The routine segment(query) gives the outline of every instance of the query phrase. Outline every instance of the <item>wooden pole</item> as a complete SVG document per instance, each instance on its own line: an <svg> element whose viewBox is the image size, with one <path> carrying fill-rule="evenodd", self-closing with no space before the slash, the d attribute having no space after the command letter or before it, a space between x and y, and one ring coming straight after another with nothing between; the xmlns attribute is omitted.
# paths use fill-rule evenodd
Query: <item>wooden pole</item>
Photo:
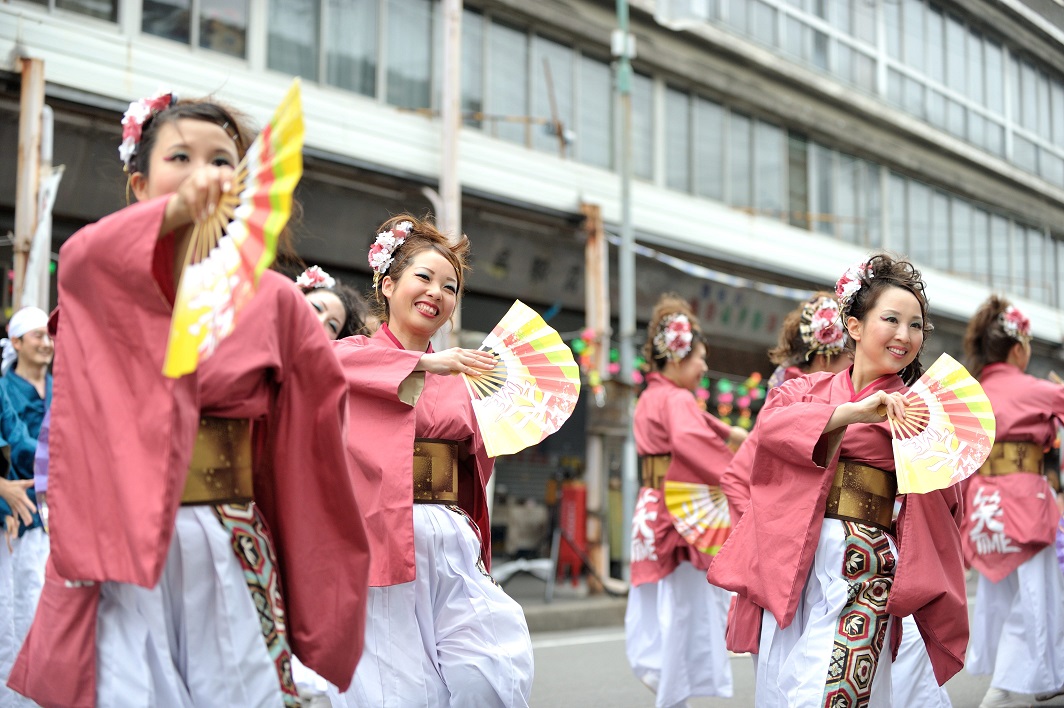
<svg viewBox="0 0 1064 708"><path fill-rule="evenodd" d="M585 282L585 301L586 327L593 331L596 359L595 366L604 373L609 365L610 320L608 290L608 252L605 231L600 206L583 202L581 211L585 218L586 243L585 250L586 275ZM605 437L601 432L593 431L587 435L585 481L586 487L587 555L597 576L604 578L609 576L609 548L606 520L608 477L605 456ZM601 593L603 588L593 575L588 577L589 592L593 594Z"/></svg>
<svg viewBox="0 0 1064 708"><path fill-rule="evenodd" d="M41 123L44 104L44 64L42 59L20 58L22 75L20 103L15 214L14 261L13 265L14 275L12 308L14 313L20 308L28 258L38 218L37 208L40 174Z"/></svg>

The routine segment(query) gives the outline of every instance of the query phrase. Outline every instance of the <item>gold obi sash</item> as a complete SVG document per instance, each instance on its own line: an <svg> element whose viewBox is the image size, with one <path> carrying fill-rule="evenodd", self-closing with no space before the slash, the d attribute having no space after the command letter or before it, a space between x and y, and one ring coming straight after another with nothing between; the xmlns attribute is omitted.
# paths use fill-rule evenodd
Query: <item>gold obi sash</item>
<svg viewBox="0 0 1064 708"><path fill-rule="evenodd" d="M205 416L201 418L181 501L182 505L212 505L250 502L253 498L251 439L251 421L246 419L224 419Z"/></svg>
<svg viewBox="0 0 1064 708"><path fill-rule="evenodd" d="M826 517L870 525L887 531L891 530L894 505L897 489L896 476L892 473L873 467L850 461L839 461L827 500Z"/></svg>
<svg viewBox="0 0 1064 708"><path fill-rule="evenodd" d="M1044 454L1040 445L1030 442L994 442L989 457L979 470L979 474L986 476L998 476L1021 472L1043 475L1043 462Z"/></svg>
<svg viewBox="0 0 1064 708"><path fill-rule="evenodd" d="M457 441L416 438L414 443L413 458L413 501L419 503L458 504L458 460Z"/></svg>
<svg viewBox="0 0 1064 708"><path fill-rule="evenodd" d="M640 458L641 468L642 486L650 488L658 489L662 488L665 476L671 462L671 454L664 454L662 455L653 455L643 456Z"/></svg>

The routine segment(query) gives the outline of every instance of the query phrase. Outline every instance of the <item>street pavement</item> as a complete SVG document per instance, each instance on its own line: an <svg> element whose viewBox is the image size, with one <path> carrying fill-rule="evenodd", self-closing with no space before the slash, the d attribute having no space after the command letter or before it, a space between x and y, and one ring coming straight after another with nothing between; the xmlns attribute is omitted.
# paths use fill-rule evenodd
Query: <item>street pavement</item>
<svg viewBox="0 0 1064 708"><path fill-rule="evenodd" d="M654 706L654 696L630 671L625 654L623 626L624 599L588 595L585 585L558 584L551 603L544 603L545 583L533 577L517 575L503 587L523 605L529 620L535 657L535 673L531 701L532 708L582 708L590 706L608 708L647 708ZM754 682L753 661L749 655L736 655L731 658L734 694L732 699L700 698L689 701L691 708L734 708L753 705ZM989 676L972 676L963 670L945 685L955 708L977 708L989 685ZM1044 703L1034 703L1040 708L1064 708L1064 696ZM969 608L974 600L974 583L969 583Z"/></svg>

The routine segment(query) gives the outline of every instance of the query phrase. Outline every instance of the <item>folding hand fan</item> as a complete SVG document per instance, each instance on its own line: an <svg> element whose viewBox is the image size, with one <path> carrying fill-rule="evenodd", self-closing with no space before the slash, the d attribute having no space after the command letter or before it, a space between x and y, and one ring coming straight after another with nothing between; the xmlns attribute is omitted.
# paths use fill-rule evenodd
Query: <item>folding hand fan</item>
<svg viewBox="0 0 1064 708"><path fill-rule="evenodd" d="M260 275L273 263L276 255L277 240L291 213L292 193L302 174L302 151L304 131L300 95L300 82L296 78L271 120L251 145L235 171L232 185L209 220L194 227L173 310L171 329L163 372L167 377L176 378L195 370L232 331L238 313L256 292Z"/></svg>
<svg viewBox="0 0 1064 708"><path fill-rule="evenodd" d="M495 369L477 377L462 374L472 399L474 411L489 455L512 454L537 443L560 428L573 412L579 395L579 370L571 351L558 334L534 310L516 300L512 307L486 338L480 350L494 353L498 359Z"/></svg>
<svg viewBox="0 0 1064 708"><path fill-rule="evenodd" d="M701 552L715 556L731 532L731 521L726 499L720 488L698 483L677 482L666 480L664 487L665 505L673 519L673 525L685 540Z"/></svg>
<svg viewBox="0 0 1064 708"><path fill-rule="evenodd" d="M909 402L904 421L890 419L899 493L924 493L948 487L974 474L988 457L995 438L996 420L990 403L978 381L959 363L947 354L943 354L904 395Z"/></svg>

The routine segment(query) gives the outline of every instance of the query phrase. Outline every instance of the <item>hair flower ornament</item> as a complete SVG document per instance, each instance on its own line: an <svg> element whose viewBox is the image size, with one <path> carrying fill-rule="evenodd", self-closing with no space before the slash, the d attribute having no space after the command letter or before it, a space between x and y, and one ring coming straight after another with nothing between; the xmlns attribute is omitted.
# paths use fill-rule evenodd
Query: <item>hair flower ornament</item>
<svg viewBox="0 0 1064 708"><path fill-rule="evenodd" d="M873 275L867 262L863 262L847 269L837 282L835 290L839 301L840 308L844 310L847 308L853 298L863 285L863 278L872 279Z"/></svg>
<svg viewBox="0 0 1064 708"><path fill-rule="evenodd" d="M1016 339L1022 342L1029 342L1031 337L1030 320L1016 307L1009 305L999 317L1001 323L1004 330L1011 338Z"/></svg>
<svg viewBox="0 0 1064 708"><path fill-rule="evenodd" d="M821 297L807 301L803 307L799 328L802 339L808 348L806 361L821 353L829 358L841 353L846 343L846 335L839 306L835 300L829 297Z"/></svg>
<svg viewBox="0 0 1064 708"><path fill-rule="evenodd" d="M391 230L378 234L374 243L370 248L368 258L370 267L374 272L374 287L381 277L386 274L394 259L393 255L395 251L408 237L414 225L408 221L402 221Z"/></svg>
<svg viewBox="0 0 1064 708"><path fill-rule="evenodd" d="M140 143L144 124L157 114L173 105L177 99L176 95L171 91L159 91L154 96L140 99L131 103L123 116L121 123L123 127L122 142L119 148L120 157L127 171Z"/></svg>
<svg viewBox="0 0 1064 708"><path fill-rule="evenodd" d="M321 288L334 288L336 284L336 280L320 267L316 265L307 268L298 276L295 282L297 286L305 292Z"/></svg>
<svg viewBox="0 0 1064 708"><path fill-rule="evenodd" d="M657 354L673 361L681 361L691 352L694 336L690 320L685 314L676 313L662 318L657 334L654 338L654 347Z"/></svg>

